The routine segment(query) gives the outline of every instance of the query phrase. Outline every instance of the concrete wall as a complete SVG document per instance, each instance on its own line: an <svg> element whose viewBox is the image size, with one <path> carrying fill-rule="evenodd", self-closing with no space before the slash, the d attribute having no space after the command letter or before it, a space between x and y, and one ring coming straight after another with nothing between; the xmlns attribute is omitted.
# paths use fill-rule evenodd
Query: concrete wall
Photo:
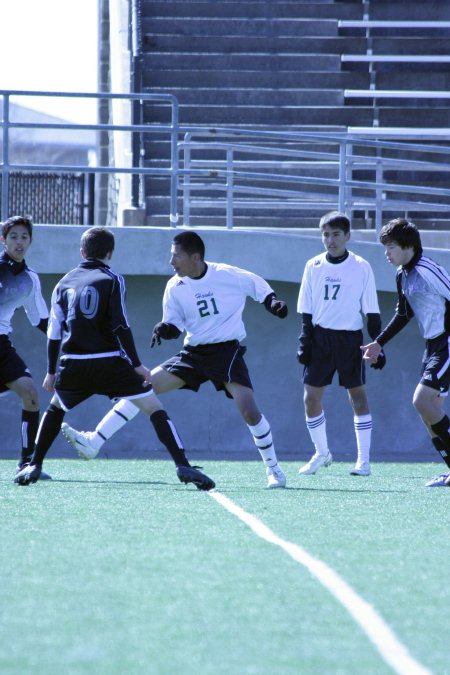
<svg viewBox="0 0 450 675"><path fill-rule="evenodd" d="M201 231L207 245L207 257L248 268L267 278L279 296L287 301L290 309L289 317L283 322L267 313L262 306L249 300L245 310L248 351L246 357L259 405L272 425L275 443L280 458L302 461L310 457L312 447L305 425L302 398L301 370L295 358L299 325L296 305L299 282L306 259L322 250L320 239L315 235L260 233L240 231ZM435 460L437 456L411 404L412 393L418 380L423 344L414 321L387 348L388 365L382 372L368 369L367 388L374 421L373 460ZM166 342L152 350L148 349L152 326L160 319L162 294L171 271L168 264L170 245L175 231L166 229L121 228L115 231L117 244L112 266L126 276L128 311L140 355L146 366L153 367L178 350L182 339ZM206 383L197 394L183 390L163 395L161 399L177 426L192 459L217 458L249 459L257 457L249 433L231 401ZM84 228L37 226L27 262L41 273L44 295L49 302L52 289L63 273L79 262L79 238ZM331 450L338 460L353 460L356 452L352 415L345 391L335 383L327 390L324 402ZM101 456L128 458L143 457L161 458L166 456L147 420L140 414L104 446ZM14 318L14 344L29 366L38 385L44 379L46 364L45 337L28 323L23 311L19 309ZM393 270L384 259L382 246L375 243L356 242L350 247L371 261L376 273L383 323L390 318L394 309ZM0 399L1 457L14 458L19 452L20 402L13 393ZM67 422L79 428L90 429L110 407L108 400L96 397L67 414ZM57 438L48 457L73 456L73 452L61 436ZM448 251L433 251L433 256L448 264ZM41 410L47 406L50 396L42 389Z"/></svg>

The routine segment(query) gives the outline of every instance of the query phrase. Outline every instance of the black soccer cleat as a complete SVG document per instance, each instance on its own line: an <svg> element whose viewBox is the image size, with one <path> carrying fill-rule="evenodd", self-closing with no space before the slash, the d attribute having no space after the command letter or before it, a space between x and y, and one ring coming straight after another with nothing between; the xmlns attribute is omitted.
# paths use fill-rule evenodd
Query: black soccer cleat
<svg viewBox="0 0 450 675"><path fill-rule="evenodd" d="M44 481L48 480L52 480L52 477L47 473L41 469L41 473L39 477L39 480ZM29 463L22 463L24 464L19 464L16 466L15 475L16 475L25 468L29 466Z"/></svg>
<svg viewBox="0 0 450 675"><path fill-rule="evenodd" d="M192 483L196 485L197 489L207 491L212 490L215 486L215 482L206 475L199 471L199 467L188 467L179 465L176 469L177 475L180 481L185 484Z"/></svg>
<svg viewBox="0 0 450 675"><path fill-rule="evenodd" d="M41 467L37 465L27 465L17 473L14 479L14 482L24 486L32 483L36 483L40 479L42 471Z"/></svg>

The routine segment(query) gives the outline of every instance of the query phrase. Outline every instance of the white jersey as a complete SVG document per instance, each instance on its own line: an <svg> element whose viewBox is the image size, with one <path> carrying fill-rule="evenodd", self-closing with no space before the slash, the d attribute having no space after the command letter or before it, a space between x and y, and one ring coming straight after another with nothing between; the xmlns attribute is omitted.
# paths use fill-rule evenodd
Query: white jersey
<svg viewBox="0 0 450 675"><path fill-rule="evenodd" d="M230 265L212 262L207 262L207 270L204 276L199 279L193 279L186 277L173 276L167 283L163 299L163 321L175 325L181 332L186 331L184 344L192 346L244 339L246 334L242 316L247 296L261 303L273 290L265 280L253 273Z"/></svg>
<svg viewBox="0 0 450 675"><path fill-rule="evenodd" d="M341 263L328 263L326 251L308 261L305 267L299 293L297 309L298 313L307 313L312 315L312 323L328 329L339 330L361 330L363 326L362 313L380 313L377 296L374 275L371 267L367 261L361 257L350 252L347 258Z"/></svg>

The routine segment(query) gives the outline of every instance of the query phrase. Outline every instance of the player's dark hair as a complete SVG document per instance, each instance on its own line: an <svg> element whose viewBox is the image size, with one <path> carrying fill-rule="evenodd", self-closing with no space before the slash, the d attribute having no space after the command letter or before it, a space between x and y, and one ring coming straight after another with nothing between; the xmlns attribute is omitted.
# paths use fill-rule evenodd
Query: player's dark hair
<svg viewBox="0 0 450 675"><path fill-rule="evenodd" d="M31 241L32 237L32 227L33 229L31 218L30 216L16 216L12 216L2 223L1 228L1 233L4 239L12 228L17 225L21 225L25 227L29 234Z"/></svg>
<svg viewBox="0 0 450 675"><path fill-rule="evenodd" d="M81 247L87 259L104 259L108 253L112 253L114 250L115 241L112 232L104 227L99 226L95 226L84 232L81 238Z"/></svg>
<svg viewBox="0 0 450 675"><path fill-rule="evenodd" d="M422 252L422 246L420 234L416 226L410 221L404 218L397 218L390 221L385 225L382 228L380 232L380 242L384 245L391 243L395 243L403 249L412 248L416 254Z"/></svg>
<svg viewBox="0 0 450 675"><path fill-rule="evenodd" d="M173 244L180 246L181 249L190 255L197 253L200 255L201 260L204 260L205 252L205 246L203 241L200 236L196 233L192 231L185 231L176 235L173 240Z"/></svg>
<svg viewBox="0 0 450 675"><path fill-rule="evenodd" d="M342 230L346 234L350 232L351 224L349 218L344 214L338 211L331 211L324 215L320 220L319 224L319 228L323 231L324 227L328 226L333 228Z"/></svg>

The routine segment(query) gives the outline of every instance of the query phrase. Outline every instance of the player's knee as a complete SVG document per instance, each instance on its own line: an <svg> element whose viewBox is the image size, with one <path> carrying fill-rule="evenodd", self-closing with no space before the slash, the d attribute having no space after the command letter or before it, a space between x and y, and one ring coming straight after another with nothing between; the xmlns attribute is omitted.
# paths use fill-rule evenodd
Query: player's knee
<svg viewBox="0 0 450 675"><path fill-rule="evenodd" d="M134 399L134 404L143 412L147 415L150 416L158 410L162 410L164 408L152 389L149 395L142 398Z"/></svg>
<svg viewBox="0 0 450 675"><path fill-rule="evenodd" d="M425 421L434 416L435 409L438 396L438 392L436 392L430 388L424 392L424 389L416 389L413 396L413 405L418 413Z"/></svg>
<svg viewBox="0 0 450 675"><path fill-rule="evenodd" d="M22 400L22 404L25 410L36 411L39 409L39 398L37 390L33 382L29 381L31 382L21 388L19 394Z"/></svg>
<svg viewBox="0 0 450 675"><path fill-rule="evenodd" d="M412 403L417 412L422 416L426 416L427 411L428 407L424 399L420 394L420 393L415 392L413 396L413 398Z"/></svg>

